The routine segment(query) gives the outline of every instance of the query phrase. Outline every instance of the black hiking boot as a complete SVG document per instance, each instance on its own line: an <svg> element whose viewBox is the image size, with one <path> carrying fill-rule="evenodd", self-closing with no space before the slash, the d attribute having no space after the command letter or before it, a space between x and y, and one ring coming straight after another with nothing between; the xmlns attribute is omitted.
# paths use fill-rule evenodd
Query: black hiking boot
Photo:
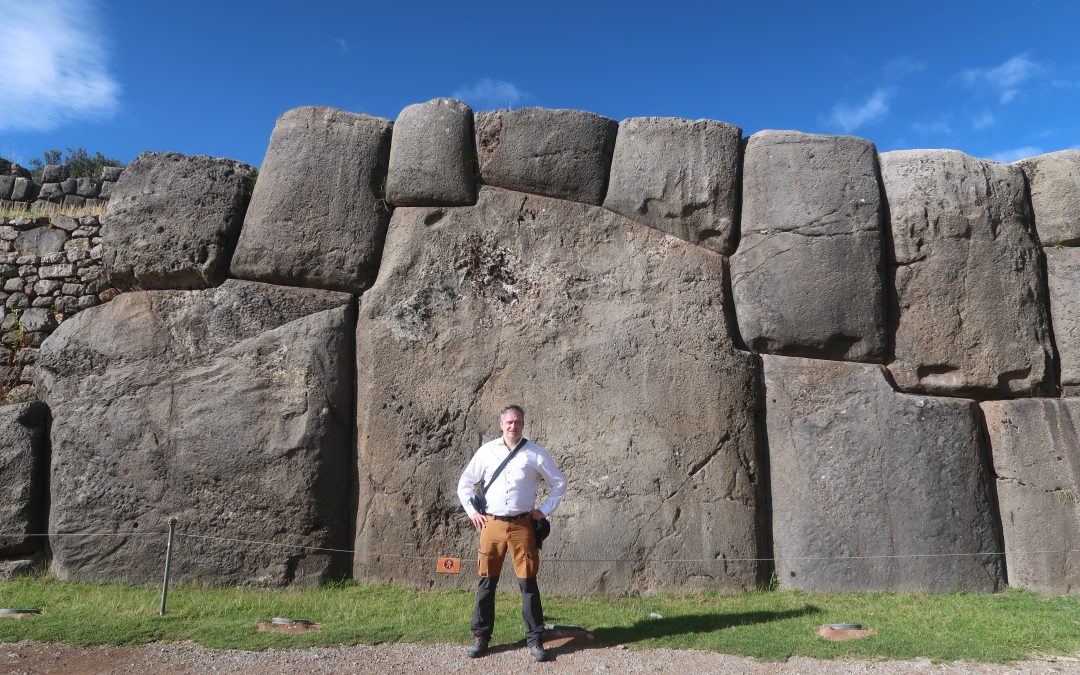
<svg viewBox="0 0 1080 675"><path fill-rule="evenodd" d="M467 649L467 656L470 658L477 658L487 653L489 649L489 638L481 636L475 636L473 645Z"/></svg>
<svg viewBox="0 0 1080 675"><path fill-rule="evenodd" d="M533 643L528 645L528 650L536 662L543 662L549 660L549 653L540 643Z"/></svg>

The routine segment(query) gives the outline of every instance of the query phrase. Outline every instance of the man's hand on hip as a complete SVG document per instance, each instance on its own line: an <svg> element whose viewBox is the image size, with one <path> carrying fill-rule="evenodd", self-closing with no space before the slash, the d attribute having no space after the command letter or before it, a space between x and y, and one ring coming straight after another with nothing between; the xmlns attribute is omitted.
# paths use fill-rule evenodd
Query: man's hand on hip
<svg viewBox="0 0 1080 675"><path fill-rule="evenodd" d="M475 512L469 516L472 523L477 530L481 530L486 524L487 520L486 516L478 512Z"/></svg>
<svg viewBox="0 0 1080 675"><path fill-rule="evenodd" d="M535 520L541 520L546 517L542 511L538 509L534 509L530 514L531 518Z"/></svg>

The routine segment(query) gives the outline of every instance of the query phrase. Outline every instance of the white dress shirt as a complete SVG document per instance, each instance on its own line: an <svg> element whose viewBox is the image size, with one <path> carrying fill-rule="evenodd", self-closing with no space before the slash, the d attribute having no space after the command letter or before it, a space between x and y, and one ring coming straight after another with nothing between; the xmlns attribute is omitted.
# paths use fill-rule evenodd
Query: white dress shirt
<svg viewBox="0 0 1080 675"><path fill-rule="evenodd" d="M553 512L566 494L566 479L543 447L530 440L526 440L524 445L507 464L486 493L489 514L503 516L523 514L534 510L541 478L549 483L550 493L540 509L546 517ZM457 492L461 503L470 516L477 512L470 502L475 486L482 483L486 485L495 471L512 450L505 445L504 438L500 437L481 446L476 452L460 477Z"/></svg>

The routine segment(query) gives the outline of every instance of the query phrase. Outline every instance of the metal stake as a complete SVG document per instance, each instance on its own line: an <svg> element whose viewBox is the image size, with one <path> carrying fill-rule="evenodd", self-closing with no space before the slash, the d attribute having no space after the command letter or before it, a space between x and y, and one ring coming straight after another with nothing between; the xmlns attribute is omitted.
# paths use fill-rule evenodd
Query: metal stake
<svg viewBox="0 0 1080 675"><path fill-rule="evenodd" d="M175 526L177 522L177 517L169 517L168 522L169 529L166 552L164 576L162 590L159 616L164 616L166 611L166 604L170 574L171 558L171 550Z"/></svg>

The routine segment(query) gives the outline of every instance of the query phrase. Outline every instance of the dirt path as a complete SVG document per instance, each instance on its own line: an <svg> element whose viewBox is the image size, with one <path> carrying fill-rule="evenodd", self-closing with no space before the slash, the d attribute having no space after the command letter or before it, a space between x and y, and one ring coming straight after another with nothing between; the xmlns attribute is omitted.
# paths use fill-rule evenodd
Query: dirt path
<svg viewBox="0 0 1080 675"><path fill-rule="evenodd" d="M620 648L595 648L573 651L557 649L554 662L535 664L522 648L499 649L479 660L466 659L462 646L442 644L430 645L399 644L254 652L206 650L190 643L163 643L134 647L100 647L82 648L53 644L0 644L0 671L7 673L66 673L80 675L91 673L345 673L446 673L475 672L580 673L875 673L894 675L908 673L1080 673L1080 658L1065 658L1001 666L961 663L934 666L928 660L867 662L859 661L826 661L797 657L783 663L761 663L749 658L702 652L666 650L631 650Z"/></svg>

